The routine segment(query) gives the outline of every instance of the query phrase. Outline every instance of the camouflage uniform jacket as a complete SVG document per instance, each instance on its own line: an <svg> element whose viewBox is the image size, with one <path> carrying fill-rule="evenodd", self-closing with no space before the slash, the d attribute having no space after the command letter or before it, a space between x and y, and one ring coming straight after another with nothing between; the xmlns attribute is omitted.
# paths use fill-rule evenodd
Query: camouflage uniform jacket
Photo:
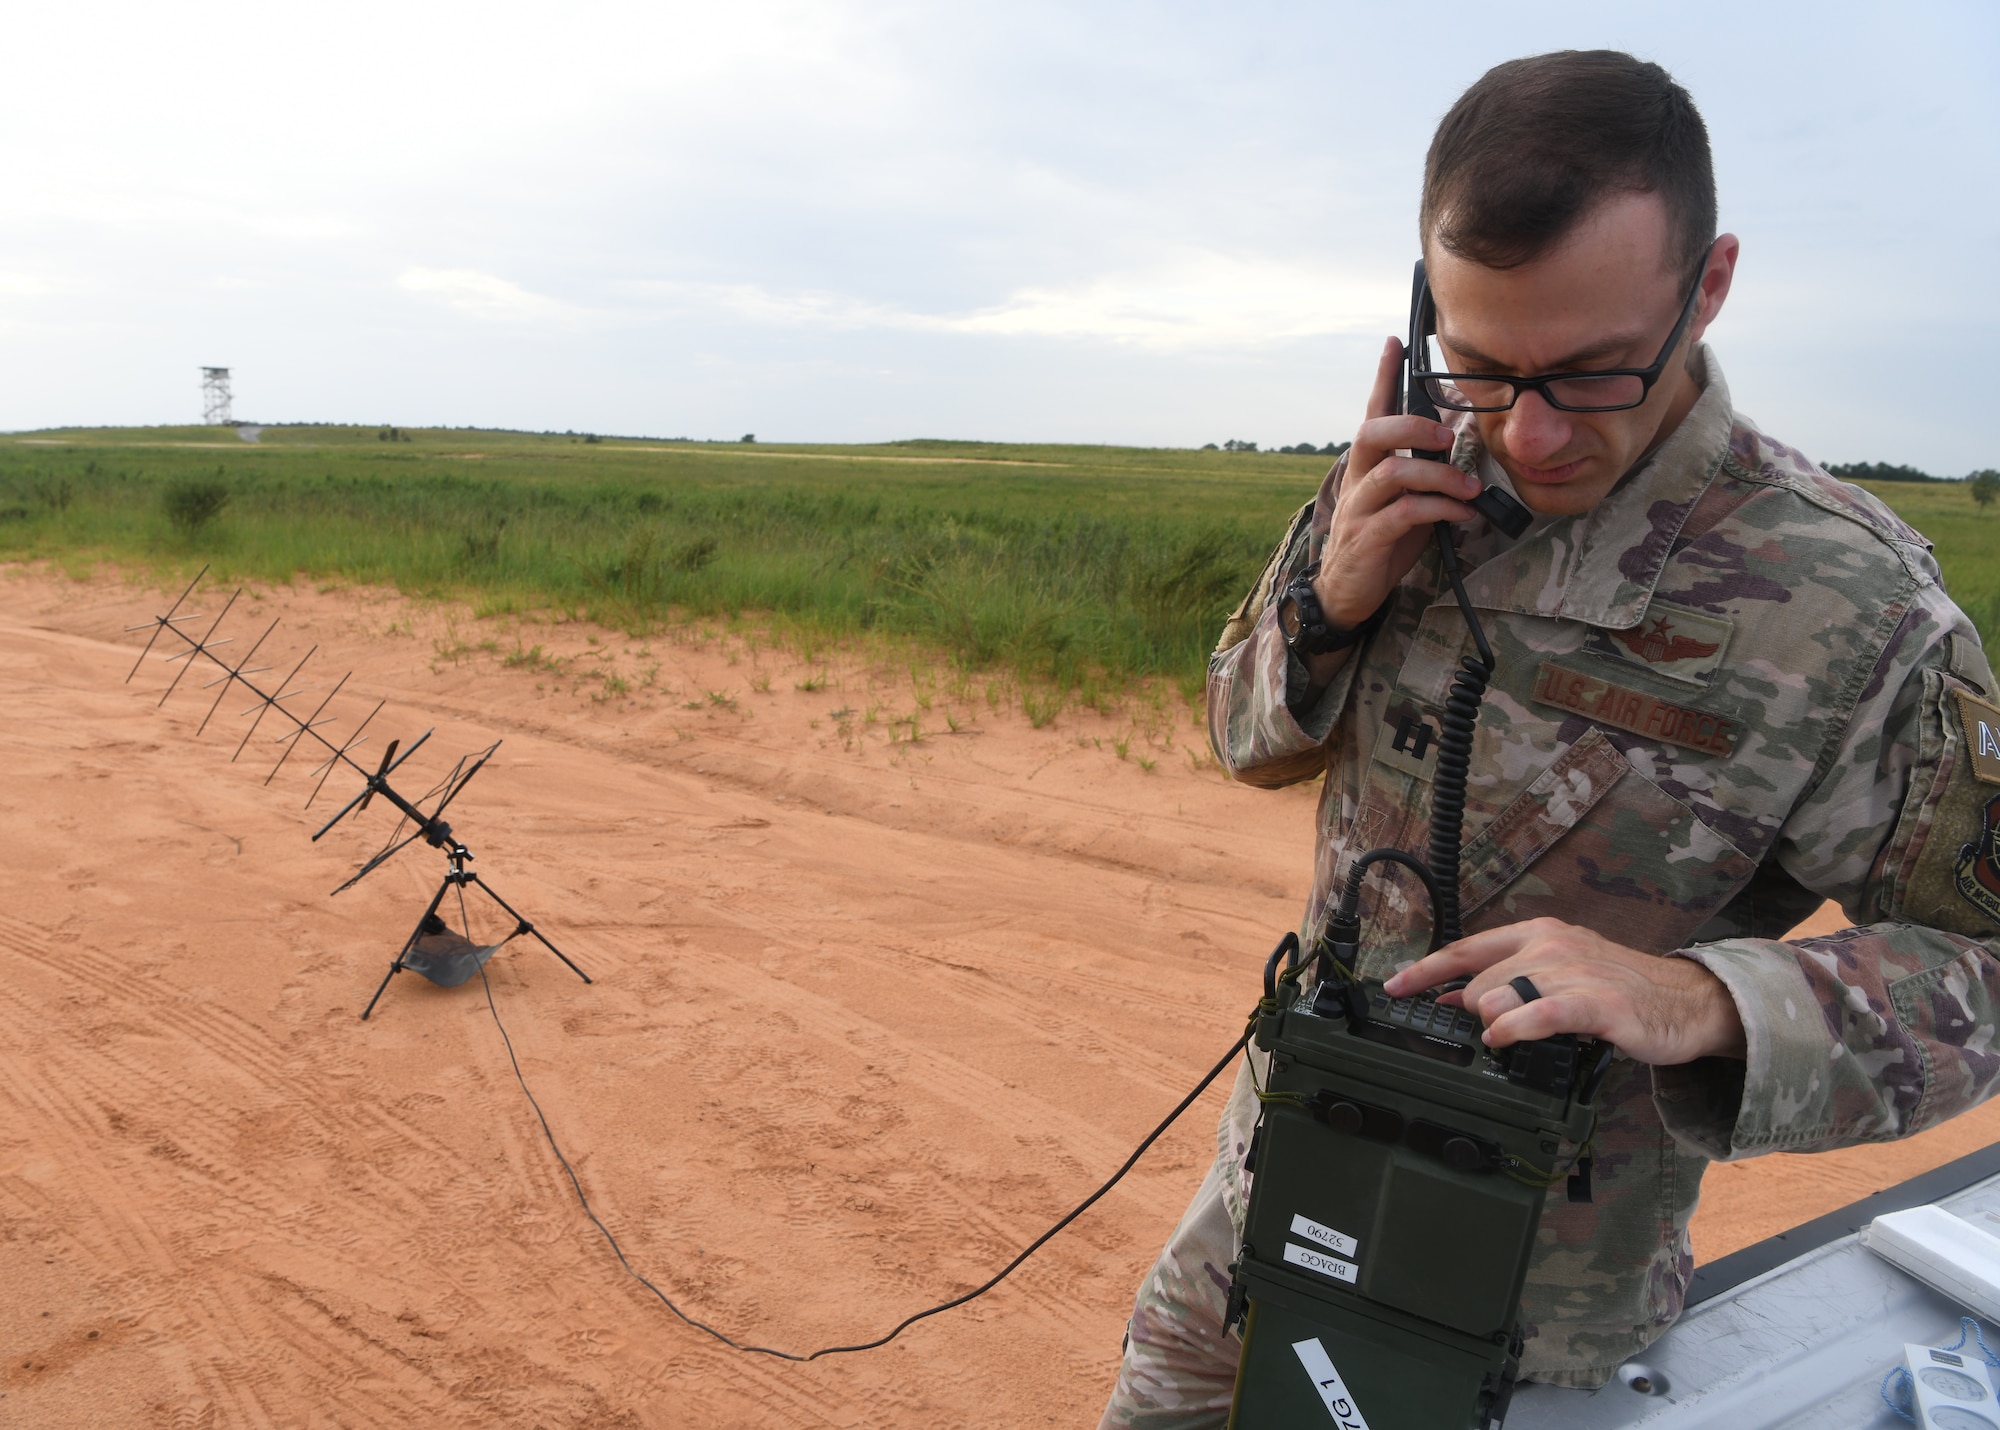
<svg viewBox="0 0 2000 1430"><path fill-rule="evenodd" d="M1472 754L1461 889L1467 930L1552 915L1643 951L1698 960L1727 985L1747 1030L1747 1058L1651 1068L1620 1059L1601 1094L1593 1203L1550 1198L1525 1293L1526 1375L1559 1384L1596 1385L1678 1315L1693 1264L1687 1232L1705 1162L1904 1138L1973 1106L1994 1090L2000 994L2000 709L1976 631L1945 595L1927 543L1869 494L1834 480L1733 413L1720 371L1702 349L1703 396L1665 443L1589 512L1536 527L1514 545L1479 521L1459 529L1468 587L1497 658ZM1381 845L1424 851L1439 712L1470 635L1429 551L1393 593L1385 622L1310 709L1293 712L1305 680L1274 624L1278 593L1322 548L1343 470L1335 467L1228 626L1207 677L1210 743L1232 777L1269 787L1327 775L1318 808L1315 877L1304 932L1310 947L1353 855ZM1377 978L1423 954L1430 913L1412 883L1381 869L1367 886L1362 973ZM1220 1132L1228 1203L1240 1232L1245 1181L1239 1162L1257 1106L1241 1077ZM1857 927L1787 944L1780 936L1829 897ZM1457 465L1505 484L1468 423L1452 452Z"/></svg>

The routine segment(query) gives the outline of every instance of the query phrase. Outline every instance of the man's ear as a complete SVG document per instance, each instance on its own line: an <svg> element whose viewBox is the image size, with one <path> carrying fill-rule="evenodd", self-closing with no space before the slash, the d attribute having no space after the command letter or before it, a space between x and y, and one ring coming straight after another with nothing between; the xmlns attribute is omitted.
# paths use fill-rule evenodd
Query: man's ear
<svg viewBox="0 0 2000 1430"><path fill-rule="evenodd" d="M1691 329L1690 346L1700 341L1709 327L1719 315L1731 289L1735 267L1740 253L1740 240L1733 234L1722 234L1710 248L1701 278L1702 294Z"/></svg>

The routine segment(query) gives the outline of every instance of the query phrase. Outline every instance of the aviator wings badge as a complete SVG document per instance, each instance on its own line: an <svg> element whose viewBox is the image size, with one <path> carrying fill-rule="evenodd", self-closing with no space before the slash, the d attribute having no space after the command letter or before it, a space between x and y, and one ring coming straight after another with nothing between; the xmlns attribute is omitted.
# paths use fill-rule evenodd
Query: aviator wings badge
<svg viewBox="0 0 2000 1430"><path fill-rule="evenodd" d="M1733 634L1733 625L1728 619L1655 600L1650 602L1636 627L1620 630L1593 628L1586 637L1585 649L1596 656L1698 686L1709 686Z"/></svg>
<svg viewBox="0 0 2000 1430"><path fill-rule="evenodd" d="M1681 634L1669 635L1675 628L1674 623L1661 616L1649 628L1643 625L1637 630L1613 633L1615 639L1649 663L1676 662L1710 656L1720 650L1720 642L1703 642Z"/></svg>

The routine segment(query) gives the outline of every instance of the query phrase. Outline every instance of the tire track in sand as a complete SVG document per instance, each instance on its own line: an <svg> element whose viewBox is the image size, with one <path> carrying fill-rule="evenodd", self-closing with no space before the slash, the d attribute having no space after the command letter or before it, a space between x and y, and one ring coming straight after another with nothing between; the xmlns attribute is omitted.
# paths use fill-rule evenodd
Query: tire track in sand
<svg viewBox="0 0 2000 1430"><path fill-rule="evenodd" d="M371 1395L360 1417L344 1411L348 1423L394 1427L451 1416L456 1397L443 1379L379 1343L322 1317L318 1327L296 1314L297 1298L254 1296L240 1280L188 1276L191 1263L212 1259L188 1224L188 1214L246 1213L281 1233L297 1219L287 1197L231 1154L212 1094L162 1072L107 1038L83 1043L48 1037L30 1051L13 1040L0 1044L0 1095L36 1120L35 1138L61 1146L63 1166L81 1186L109 1190L88 1198L92 1215L80 1218L70 1200L17 1184L11 1189L79 1245L93 1265L122 1268L116 1285L142 1318L180 1344L179 1357L201 1392L233 1425L282 1425L329 1387L387 1381L395 1392ZM0 915L0 949L100 994L125 1026L193 1042L265 1091L259 1100L332 1123L320 1133L330 1146L379 1118L328 1116L343 1103L315 1102L292 1092L281 1061L295 1056L268 1035L225 1010L182 999L163 1013L158 1004L164 988L117 962L8 915ZM0 1002L15 1028L38 1027L45 1011L10 978L0 982ZM131 1156L101 1155L105 1134L122 1126L139 1145ZM275 1331L290 1358L243 1359L239 1347L269 1343ZM136 1203L170 1210L167 1216L149 1215ZM144 1113L128 1112L136 1097Z"/></svg>

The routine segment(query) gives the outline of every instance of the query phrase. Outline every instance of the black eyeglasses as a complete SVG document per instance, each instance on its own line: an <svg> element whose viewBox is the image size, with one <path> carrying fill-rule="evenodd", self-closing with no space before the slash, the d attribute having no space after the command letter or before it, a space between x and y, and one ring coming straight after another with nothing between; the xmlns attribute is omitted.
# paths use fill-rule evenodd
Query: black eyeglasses
<svg viewBox="0 0 2000 1430"><path fill-rule="evenodd" d="M1701 292L1701 277L1699 273L1685 300L1678 320L1653 364L1641 369L1615 369L1520 377L1491 374L1457 373L1419 369L1412 374L1439 407L1468 412L1509 411L1524 390L1535 390L1551 406L1564 411L1593 412L1626 410L1642 405L1689 325ZM1435 335L1435 308L1426 282L1422 300L1423 313L1421 338L1426 369L1431 355L1431 340Z"/></svg>

